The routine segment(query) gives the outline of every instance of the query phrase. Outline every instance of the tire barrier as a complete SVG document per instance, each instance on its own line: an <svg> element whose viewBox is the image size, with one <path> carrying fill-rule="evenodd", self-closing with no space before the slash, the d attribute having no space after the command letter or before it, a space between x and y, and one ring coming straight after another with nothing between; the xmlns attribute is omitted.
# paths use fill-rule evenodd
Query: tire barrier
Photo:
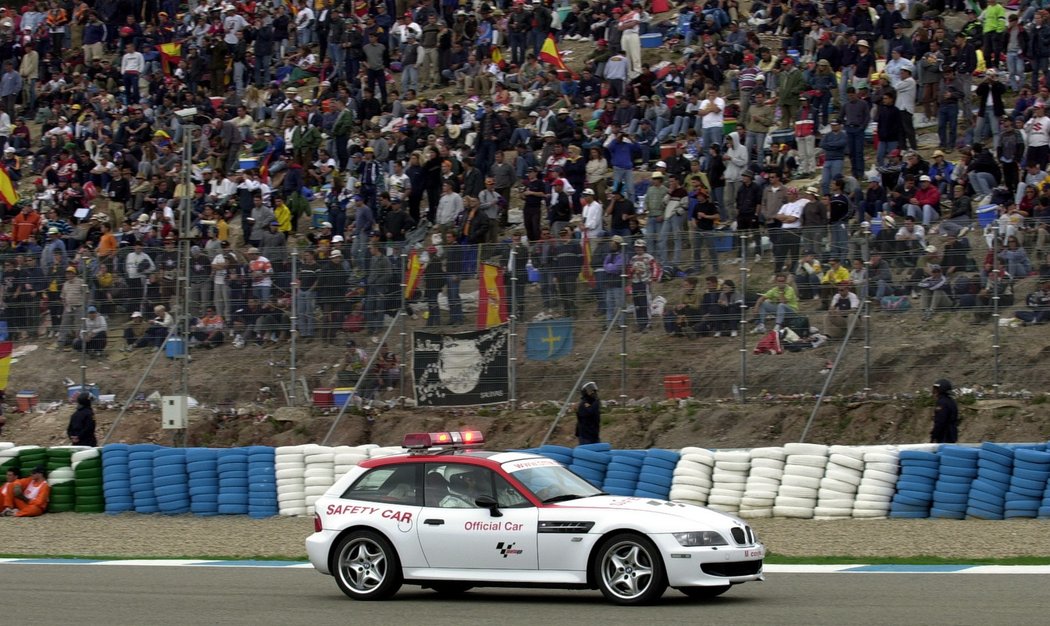
<svg viewBox="0 0 1050 626"><path fill-rule="evenodd" d="M75 500L74 511L80 513L103 513L105 509L101 453L98 448L86 448L73 453L70 458L74 479Z"/></svg>
<svg viewBox="0 0 1050 626"><path fill-rule="evenodd" d="M861 518L902 518L981 519L1050 518L1050 452L1045 444L1004 445L987 442L977 447L954 445L849 446L800 444L739 450L713 450L690 446L679 450L613 450L607 443L574 447L552 446L527 450L563 463L583 478L612 495L668 499L734 513L746 518L781 517L826 519ZM366 460L404 452L403 448L370 445L327 447L316 445L222 449L172 449L150 444L110 444L103 448L19 446L0 441L0 470L11 468L26 476L37 464L47 467L52 491L50 512L125 512L210 515L298 516L312 513L314 503L343 475Z"/></svg>
<svg viewBox="0 0 1050 626"><path fill-rule="evenodd" d="M126 444L112 444L102 447L102 477L103 495L105 503L105 512L109 514L117 514L134 510L134 498L131 486L129 464L129 455L130 447Z"/></svg>

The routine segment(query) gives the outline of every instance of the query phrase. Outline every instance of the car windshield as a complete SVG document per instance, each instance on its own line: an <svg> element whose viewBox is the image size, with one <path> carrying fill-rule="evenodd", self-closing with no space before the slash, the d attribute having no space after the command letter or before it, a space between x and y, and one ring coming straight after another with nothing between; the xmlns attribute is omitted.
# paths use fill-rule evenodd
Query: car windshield
<svg viewBox="0 0 1050 626"><path fill-rule="evenodd" d="M548 465L550 466L532 467L518 470L511 474L540 500L545 503L550 503L594 496L604 493L585 480L560 465Z"/></svg>

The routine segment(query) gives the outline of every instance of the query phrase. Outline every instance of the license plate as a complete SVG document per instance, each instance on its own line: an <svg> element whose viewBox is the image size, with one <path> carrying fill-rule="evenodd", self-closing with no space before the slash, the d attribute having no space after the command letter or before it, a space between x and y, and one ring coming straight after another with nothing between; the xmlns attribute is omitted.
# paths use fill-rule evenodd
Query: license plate
<svg viewBox="0 0 1050 626"><path fill-rule="evenodd" d="M747 558L762 558L764 555L764 549L744 549L744 556Z"/></svg>

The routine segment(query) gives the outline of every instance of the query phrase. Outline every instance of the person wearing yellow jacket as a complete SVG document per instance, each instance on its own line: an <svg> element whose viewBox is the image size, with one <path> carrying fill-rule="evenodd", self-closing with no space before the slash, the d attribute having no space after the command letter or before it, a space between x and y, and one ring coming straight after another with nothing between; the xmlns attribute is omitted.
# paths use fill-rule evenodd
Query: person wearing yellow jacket
<svg viewBox="0 0 1050 626"><path fill-rule="evenodd" d="M850 277L849 270L841 264L840 260L836 258L829 259L829 268L824 273L821 278L821 310L828 310L831 299L836 294L839 283L849 281Z"/></svg>
<svg viewBox="0 0 1050 626"><path fill-rule="evenodd" d="M1001 55L1004 45L1004 36L1007 24L1005 8L996 0L988 0L987 5L981 13L978 18L982 25L983 43L983 49L987 68L999 68Z"/></svg>
<svg viewBox="0 0 1050 626"><path fill-rule="evenodd" d="M8 481L4 486L3 493L2 516L29 517L42 515L47 509L50 493L50 486L46 480L44 466L36 466L29 478L18 480L12 480L10 474L13 470L9 470Z"/></svg>

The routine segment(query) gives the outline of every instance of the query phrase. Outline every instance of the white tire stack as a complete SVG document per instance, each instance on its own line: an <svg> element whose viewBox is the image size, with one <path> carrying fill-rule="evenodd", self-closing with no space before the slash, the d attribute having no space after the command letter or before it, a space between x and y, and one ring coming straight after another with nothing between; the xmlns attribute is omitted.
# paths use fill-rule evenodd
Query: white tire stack
<svg viewBox="0 0 1050 626"><path fill-rule="evenodd" d="M738 514L744 518L768 518L773 516L773 507L780 488L784 470L786 455L782 447L763 447L751 449L750 454L750 468Z"/></svg>
<svg viewBox="0 0 1050 626"><path fill-rule="evenodd" d="M846 519L852 516L857 490L862 478L864 465L863 452L856 447L850 446L830 446L829 451L828 463L819 488L817 506L814 511L814 517L818 519Z"/></svg>
<svg viewBox="0 0 1050 626"><path fill-rule="evenodd" d="M321 497L334 482L334 453L331 447L316 445L306 445L303 450L305 466L304 477L304 492L307 515L314 515L314 503Z"/></svg>
<svg viewBox="0 0 1050 626"><path fill-rule="evenodd" d="M864 449L864 469L857 491L852 514L854 518L880 519L887 517L896 488L896 484L899 471L899 450L891 446L875 446Z"/></svg>
<svg viewBox="0 0 1050 626"><path fill-rule="evenodd" d="M370 458L375 458L405 453L405 449L399 446L388 446L386 447L375 447L369 448L368 452Z"/></svg>
<svg viewBox="0 0 1050 626"><path fill-rule="evenodd" d="M738 513L750 468L750 452L742 450L719 450L714 453L715 462L712 477L713 485L708 497L708 508L729 513Z"/></svg>
<svg viewBox="0 0 1050 626"><path fill-rule="evenodd" d="M362 447L344 446L340 446L333 449L334 459L334 479L337 481L349 471L362 462L369 459L368 450Z"/></svg>
<svg viewBox="0 0 1050 626"><path fill-rule="evenodd" d="M669 498L671 500L702 506L707 505L710 492L713 485L712 474L715 462L715 455L712 451L702 448L688 447L682 449L680 459L674 470Z"/></svg>
<svg viewBox="0 0 1050 626"><path fill-rule="evenodd" d="M824 477L829 454L827 446L819 444L789 443L783 447L786 455L784 470L779 491L774 503L773 513L775 517L802 518L807 519L814 517L821 481Z"/></svg>
<svg viewBox="0 0 1050 626"><path fill-rule="evenodd" d="M275 449L275 475L276 479L279 510L280 515L287 516L300 516L308 514L305 499L305 463L303 449L307 446L282 446Z"/></svg>

